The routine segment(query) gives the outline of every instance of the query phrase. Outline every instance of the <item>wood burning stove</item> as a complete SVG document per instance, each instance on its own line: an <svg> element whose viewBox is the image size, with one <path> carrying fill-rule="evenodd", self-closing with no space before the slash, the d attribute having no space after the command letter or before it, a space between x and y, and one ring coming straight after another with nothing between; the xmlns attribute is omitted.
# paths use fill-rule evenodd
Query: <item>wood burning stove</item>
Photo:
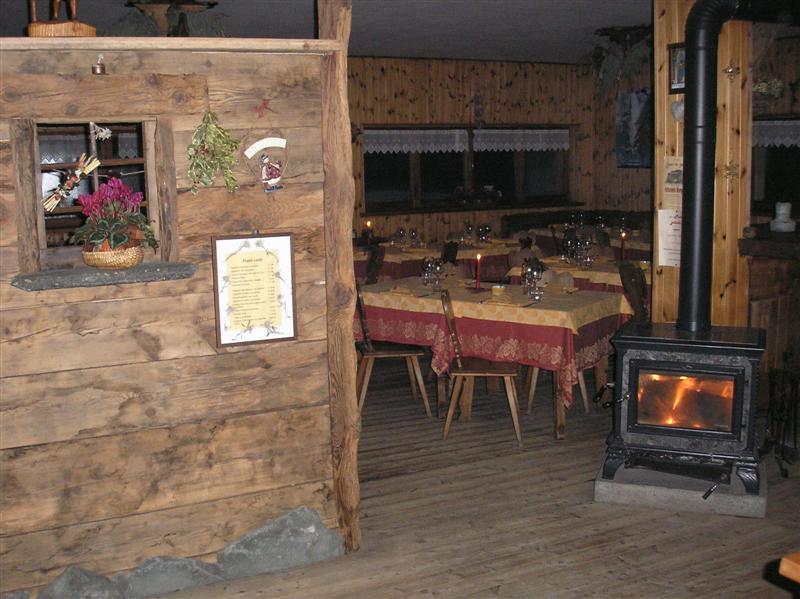
<svg viewBox="0 0 800 599"><path fill-rule="evenodd" d="M706 333L686 333L669 324L633 324L626 327L612 340L617 354L614 424L602 473L603 478L612 479L619 467L645 467L726 484L730 483L732 474L738 476L748 493L759 493L758 460L754 426L755 405L758 383L758 365L765 347L763 330L729 327L715 327Z"/></svg>
<svg viewBox="0 0 800 599"><path fill-rule="evenodd" d="M745 328L711 326L711 291L714 226L714 185L716 130L717 46L722 24L733 17L759 21L770 5L767 0L697 0L688 16L685 31L686 53L686 79L680 282L677 324L629 324L612 340L617 354L614 424L601 477L612 480L620 467L640 467L714 481L704 499L721 483L730 483L734 474L741 480L747 495L759 494L758 454L755 444L754 417L758 383L758 365L765 347L764 331Z"/></svg>

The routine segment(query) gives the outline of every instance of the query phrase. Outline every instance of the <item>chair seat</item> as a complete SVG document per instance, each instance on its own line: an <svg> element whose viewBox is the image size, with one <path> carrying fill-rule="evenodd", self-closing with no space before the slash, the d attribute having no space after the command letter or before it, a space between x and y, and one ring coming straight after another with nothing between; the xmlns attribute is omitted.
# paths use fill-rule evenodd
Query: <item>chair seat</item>
<svg viewBox="0 0 800 599"><path fill-rule="evenodd" d="M421 357L425 355L425 351L421 347L388 342L378 342L372 341L373 349L369 350L364 349L362 352L364 356L369 356L377 358L388 357L404 357L417 356Z"/></svg>
<svg viewBox="0 0 800 599"><path fill-rule="evenodd" d="M479 358L469 357L461 359L462 365L460 368L455 361L451 363L449 373L452 375L496 377L515 376L518 374L518 365L508 362L495 362Z"/></svg>

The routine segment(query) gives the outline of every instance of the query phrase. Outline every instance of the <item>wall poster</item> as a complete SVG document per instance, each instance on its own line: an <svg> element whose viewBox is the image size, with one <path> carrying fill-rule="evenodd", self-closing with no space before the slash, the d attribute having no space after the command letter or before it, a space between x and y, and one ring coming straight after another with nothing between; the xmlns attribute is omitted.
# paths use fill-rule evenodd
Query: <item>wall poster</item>
<svg viewBox="0 0 800 599"><path fill-rule="evenodd" d="M652 95L649 90L642 90L631 92L620 92L617 97L615 120L615 150L618 167L650 168L652 164L653 148L653 108Z"/></svg>
<svg viewBox="0 0 800 599"><path fill-rule="evenodd" d="M242 236L221 236L212 238L212 255L216 318L217 346L295 339L296 333L292 240L291 234L255 234Z"/></svg>
<svg viewBox="0 0 800 599"><path fill-rule="evenodd" d="M660 209L657 211L658 225L658 267L680 267L682 214L680 209Z"/></svg>
<svg viewBox="0 0 800 599"><path fill-rule="evenodd" d="M661 207L665 209L682 209L683 180L683 156L665 156L664 183Z"/></svg>

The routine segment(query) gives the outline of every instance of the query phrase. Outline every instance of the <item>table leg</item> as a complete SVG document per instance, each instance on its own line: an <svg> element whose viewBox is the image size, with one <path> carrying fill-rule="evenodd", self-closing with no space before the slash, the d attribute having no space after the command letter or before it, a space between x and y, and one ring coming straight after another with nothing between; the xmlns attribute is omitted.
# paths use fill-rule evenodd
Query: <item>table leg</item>
<svg viewBox="0 0 800 599"><path fill-rule="evenodd" d="M554 429L556 441L565 439L565 404L563 394L563 390L559 381L558 371L554 371L553 376L553 398L554 404L553 408L554 414Z"/></svg>

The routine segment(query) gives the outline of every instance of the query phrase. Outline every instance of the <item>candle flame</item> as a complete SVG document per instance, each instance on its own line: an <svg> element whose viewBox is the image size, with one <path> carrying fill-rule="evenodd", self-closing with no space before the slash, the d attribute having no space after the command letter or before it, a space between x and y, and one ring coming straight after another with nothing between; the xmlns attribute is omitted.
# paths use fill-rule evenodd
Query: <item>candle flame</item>
<svg viewBox="0 0 800 599"><path fill-rule="evenodd" d="M366 226L367 228L371 228L372 224L370 220L367 220L366 222Z"/></svg>
<svg viewBox="0 0 800 599"><path fill-rule="evenodd" d="M476 259L479 261L481 259L481 255L479 254L478 253Z"/></svg>

